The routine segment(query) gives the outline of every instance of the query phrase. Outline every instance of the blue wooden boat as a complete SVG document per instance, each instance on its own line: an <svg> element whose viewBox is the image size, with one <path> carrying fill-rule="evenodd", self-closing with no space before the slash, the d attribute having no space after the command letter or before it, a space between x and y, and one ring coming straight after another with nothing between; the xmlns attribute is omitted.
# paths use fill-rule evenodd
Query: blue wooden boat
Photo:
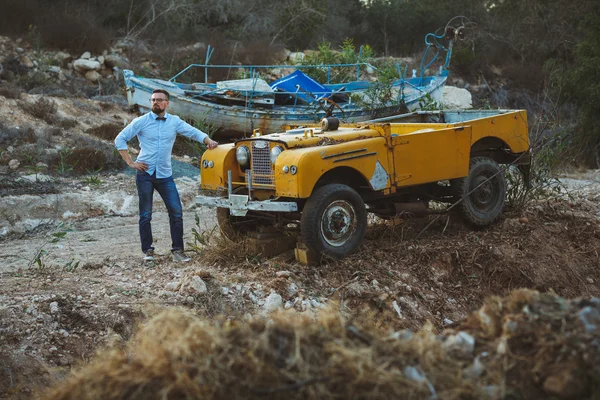
<svg viewBox="0 0 600 400"><path fill-rule="evenodd" d="M368 68L377 69L368 63L290 66L286 65L209 65L210 45L205 64L192 64L168 80L140 77L130 70L123 71L129 105L138 107L140 112L149 112L151 92L155 89L166 89L171 97L169 112L189 120L200 120L209 126L218 129L221 137L239 137L248 136L257 128L264 134L279 131L283 125L300 125L317 122L326 116L334 115L346 123L355 123L417 110L424 99L440 102L444 86L447 79L453 40L459 30L452 28L452 35L448 35L448 25L442 34L428 34L425 38L427 48L419 69L413 69L411 78L404 76L392 83L392 99L386 103L368 107L368 98L363 101L375 83L361 79L361 72ZM251 78L209 83L210 72L222 68L243 68ZM176 81L191 68L204 68L206 81L198 83L181 83ZM355 80L341 83L331 83L331 72L342 68L353 68ZM296 70L270 83L265 82L259 76L266 76L265 72L284 68ZM321 84L306 74L312 67L327 72L327 82ZM437 60L436 74L425 75ZM427 54L431 48L437 52L432 56ZM408 71L408 66L402 68L398 65L399 71ZM440 42L444 37L448 41L446 46ZM445 59L440 57L445 52Z"/></svg>

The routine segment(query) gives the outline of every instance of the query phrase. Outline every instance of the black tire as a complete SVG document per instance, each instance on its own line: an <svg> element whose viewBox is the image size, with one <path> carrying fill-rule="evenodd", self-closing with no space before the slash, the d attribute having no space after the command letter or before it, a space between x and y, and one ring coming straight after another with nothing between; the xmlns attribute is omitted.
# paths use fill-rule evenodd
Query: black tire
<svg viewBox="0 0 600 400"><path fill-rule="evenodd" d="M487 226L494 222L501 214L503 210L505 202L507 188L505 174L501 167L494 160L484 157L471 158L469 174L467 177L453 180L451 183L455 199L460 202L456 207L466 222L475 227L482 227Z"/></svg>
<svg viewBox="0 0 600 400"><path fill-rule="evenodd" d="M363 201L359 194L349 186L341 184L329 184L316 189L306 203L302 212L301 221L301 232L302 240L310 250L333 258L340 259L354 252L362 242L366 231L367 223L367 212ZM331 229L326 229L328 225Z"/></svg>

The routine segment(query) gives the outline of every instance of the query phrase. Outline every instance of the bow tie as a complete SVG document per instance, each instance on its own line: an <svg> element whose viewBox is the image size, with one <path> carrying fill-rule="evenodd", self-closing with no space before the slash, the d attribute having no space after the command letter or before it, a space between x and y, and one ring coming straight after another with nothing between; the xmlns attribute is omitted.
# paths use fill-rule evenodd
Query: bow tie
<svg viewBox="0 0 600 400"><path fill-rule="evenodd" d="M160 120L166 121L166 117L157 117L156 119L157 121Z"/></svg>

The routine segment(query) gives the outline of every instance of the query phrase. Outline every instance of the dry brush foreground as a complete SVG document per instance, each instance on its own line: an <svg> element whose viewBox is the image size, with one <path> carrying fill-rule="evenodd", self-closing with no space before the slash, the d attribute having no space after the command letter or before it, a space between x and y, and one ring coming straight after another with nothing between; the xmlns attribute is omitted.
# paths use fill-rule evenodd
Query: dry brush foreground
<svg viewBox="0 0 600 400"><path fill-rule="evenodd" d="M149 321L124 347L111 350L100 355L49 395L48 399L170 399L195 398L218 399L226 398L347 399L431 398L450 399L509 398L538 398L554 396L561 398L581 398L596 394L600 384L599 372L600 304L597 300L565 300L559 297L528 290L516 290L505 298L489 297L481 308L455 328L438 335L429 324L414 334L409 331L398 331L387 335L368 325L360 325L345 319L332 307L319 313L316 318L291 312L281 312L268 318L254 318L244 321L209 322L192 313L179 310L164 312Z"/></svg>

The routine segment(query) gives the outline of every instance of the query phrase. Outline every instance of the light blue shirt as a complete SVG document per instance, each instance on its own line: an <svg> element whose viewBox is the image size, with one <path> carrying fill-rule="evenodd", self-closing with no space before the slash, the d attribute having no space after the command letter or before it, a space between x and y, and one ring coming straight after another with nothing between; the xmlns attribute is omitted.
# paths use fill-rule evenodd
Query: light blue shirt
<svg viewBox="0 0 600 400"><path fill-rule="evenodd" d="M156 171L156 178L166 178L172 176L171 156L172 150L177 134L179 134L199 142L203 142L207 134L192 126L182 120L177 116L165 113L165 120L157 120L157 114L150 112L135 119L126 127L121 131L115 139L115 145L117 150L127 150L127 142L137 135L140 145L141 150L136 161L148 164L147 174L151 175Z"/></svg>

